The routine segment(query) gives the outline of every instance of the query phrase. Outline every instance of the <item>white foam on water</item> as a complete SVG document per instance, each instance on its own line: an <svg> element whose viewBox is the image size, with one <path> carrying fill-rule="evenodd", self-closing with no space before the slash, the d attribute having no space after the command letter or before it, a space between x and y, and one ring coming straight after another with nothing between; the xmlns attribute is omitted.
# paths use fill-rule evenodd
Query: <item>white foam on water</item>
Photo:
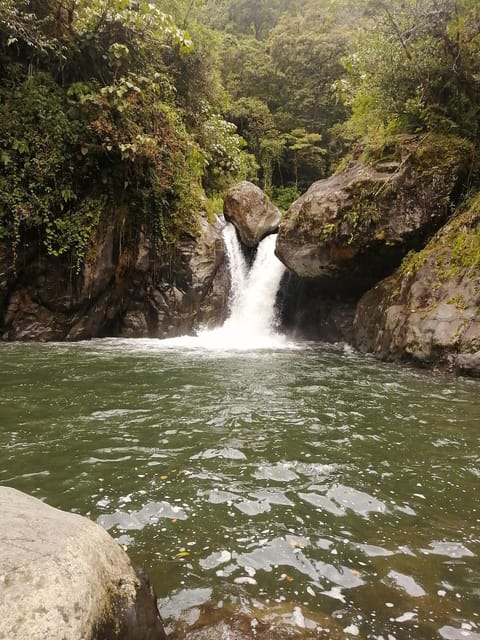
<svg viewBox="0 0 480 640"><path fill-rule="evenodd" d="M254 262L249 270L234 226L230 222L224 226L223 235L226 249L231 281L230 304L230 314L223 326L210 330L200 330L196 336L184 336L160 341L164 348L195 348L224 351L291 348L295 346L283 335L276 331L276 313L275 306L276 296L285 267L274 254L276 235L266 236L258 246Z"/></svg>

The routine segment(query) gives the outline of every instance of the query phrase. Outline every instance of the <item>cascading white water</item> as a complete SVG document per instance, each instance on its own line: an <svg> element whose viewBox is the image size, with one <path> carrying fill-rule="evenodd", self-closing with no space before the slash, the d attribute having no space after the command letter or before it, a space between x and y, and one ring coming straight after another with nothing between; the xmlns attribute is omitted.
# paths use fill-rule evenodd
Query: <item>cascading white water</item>
<svg viewBox="0 0 480 640"><path fill-rule="evenodd" d="M223 231L223 235L227 253L231 281L230 314L223 326L213 330L199 332L197 338L201 346L223 349L250 349L280 347L287 344L284 336L275 332L275 304L276 296L285 267L274 254L276 235L269 235L259 244L253 265L249 270L235 228L232 224L227 223Z"/></svg>
<svg viewBox="0 0 480 640"><path fill-rule="evenodd" d="M284 336L275 332L275 304L276 296L285 267L276 257L274 253L276 235L267 236L259 245L253 264L249 270L235 227L231 223L227 223L222 231L227 254L230 275L231 287L229 300L230 308L230 315L222 326L212 330L200 330L196 337L188 336L163 340L161 344L165 347L203 348L228 351L233 350L247 350L291 347Z"/></svg>
<svg viewBox="0 0 480 640"><path fill-rule="evenodd" d="M276 294L285 268L274 254L276 236L270 235L261 242L258 248L254 263L245 277L239 277L233 272L237 267L235 258L230 261L233 295L230 315L222 328L241 337L261 339L266 337L270 338L275 335L274 329L275 319L275 304ZM235 251L242 251L235 234L237 245ZM240 289L235 289L240 283Z"/></svg>
<svg viewBox="0 0 480 640"><path fill-rule="evenodd" d="M223 229L222 234L226 250L229 268L229 272L231 284L230 297L230 310L234 309L239 304L239 300L244 289L248 274L248 266L243 253L234 225L228 222Z"/></svg>

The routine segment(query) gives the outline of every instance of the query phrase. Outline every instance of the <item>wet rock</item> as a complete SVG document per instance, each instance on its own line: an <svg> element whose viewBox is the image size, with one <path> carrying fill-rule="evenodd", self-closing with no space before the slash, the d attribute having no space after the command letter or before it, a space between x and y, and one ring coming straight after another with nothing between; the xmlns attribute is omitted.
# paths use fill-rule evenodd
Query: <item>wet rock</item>
<svg viewBox="0 0 480 640"><path fill-rule="evenodd" d="M125 553L101 527L81 516L57 510L34 498L8 487L0 487L0 507L2 514L0 529L2 544L0 552L0 638L20 640L47 640L98 638L105 640L162 640L166 638L153 591L144 575L134 567Z"/></svg>
<svg viewBox="0 0 480 640"><path fill-rule="evenodd" d="M410 360L420 365L436 366L472 375L480 376L480 198L477 198L468 211L456 216L430 241L424 250L407 258L395 274L381 282L363 296L358 305L355 320L355 344L361 351L372 352L380 358L392 360Z"/></svg>
<svg viewBox="0 0 480 640"><path fill-rule="evenodd" d="M183 236L175 247L164 247L156 251L145 229L140 230L137 239L126 247L120 241L122 230L110 225L101 226L80 272L64 258L40 255L35 241L24 241L14 267L13 255L4 244L0 248L0 334L4 340L76 340L108 336L143 337L164 337L189 333L201 324L211 326L221 323L225 317L230 286L220 226L209 222L200 215L197 234Z"/></svg>
<svg viewBox="0 0 480 640"><path fill-rule="evenodd" d="M363 163L359 159L351 161L345 169L325 180L318 181L291 206L279 229L276 252L288 268L302 278L323 278L336 282L340 290L346 287L350 293L362 293L394 270L408 250L421 248L428 237L444 223L451 211L452 198L467 165L468 149L466 143L455 138L447 139L431 137L401 139L394 150L395 158L391 161L380 158L376 165Z"/></svg>
<svg viewBox="0 0 480 640"><path fill-rule="evenodd" d="M149 331L147 320L143 311L139 310L140 311L127 311L123 317L122 324L122 335L125 337L139 338L140 337L148 337Z"/></svg>
<svg viewBox="0 0 480 640"><path fill-rule="evenodd" d="M265 236L276 232L281 220L281 214L261 189L249 181L242 181L229 190L224 201L224 212L225 218L233 223L237 229L243 243L250 248L256 247Z"/></svg>
<svg viewBox="0 0 480 640"><path fill-rule="evenodd" d="M140 248L136 265L141 264L141 272L136 266L130 276L130 286L127 292L119 334L128 337L143 335L162 338L191 333L200 326L214 326L220 324L226 317L230 283L226 261L225 249L221 233L222 225L209 223L205 218L199 220L199 230L197 236L185 236L178 242L174 252L156 263L152 248L150 254L150 270L145 270L145 248ZM132 328L132 318L137 318L137 326ZM138 325L139 318L144 318L143 326Z"/></svg>
<svg viewBox="0 0 480 640"><path fill-rule="evenodd" d="M329 283L320 278L312 279L300 278L292 272L287 272L283 279L278 297L279 314L282 330L297 339L318 340L331 343L340 342L352 343L354 334L353 324L357 300L349 296L347 290L343 290L343 296L338 298L336 289L331 287Z"/></svg>

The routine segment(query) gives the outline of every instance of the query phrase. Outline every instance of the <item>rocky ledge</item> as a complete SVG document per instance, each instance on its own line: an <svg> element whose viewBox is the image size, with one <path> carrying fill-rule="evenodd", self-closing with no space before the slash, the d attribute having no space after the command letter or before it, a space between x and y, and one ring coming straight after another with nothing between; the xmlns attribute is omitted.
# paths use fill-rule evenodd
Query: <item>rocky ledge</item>
<svg viewBox="0 0 480 640"><path fill-rule="evenodd" d="M210 224L204 215L199 215L196 234L182 234L175 246L167 245L158 250L142 229L127 247L122 239L122 223L100 225L88 256L78 271L63 257L48 256L39 248L37 239L25 239L15 257L7 244L0 245L0 337L4 340L40 341L63 340L77 340L109 336L161 338L190 333L199 325L214 326L225 318L229 289L229 279L220 225Z"/></svg>
<svg viewBox="0 0 480 640"><path fill-rule="evenodd" d="M2 541L0 552L0 638L7 640L70 640L165 640L165 634L153 591L144 575L134 567L125 552L100 526L78 515L57 510L34 498L8 487L0 487L0 537Z"/></svg>
<svg viewBox="0 0 480 640"><path fill-rule="evenodd" d="M276 252L291 271L283 290L283 320L290 329L313 339L345 341L384 360L401 361L480 377L480 195L459 207L460 195L465 192L465 179L470 147L459 138L428 135L421 138L402 138L395 143L392 153L368 160L359 157L334 176L316 183L291 207L279 230Z"/></svg>

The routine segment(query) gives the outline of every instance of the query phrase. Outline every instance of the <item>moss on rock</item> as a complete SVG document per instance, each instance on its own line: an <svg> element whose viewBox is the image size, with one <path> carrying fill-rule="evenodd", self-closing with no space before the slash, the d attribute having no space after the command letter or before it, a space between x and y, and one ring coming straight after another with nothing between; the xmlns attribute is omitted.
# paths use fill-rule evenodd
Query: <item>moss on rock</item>
<svg viewBox="0 0 480 640"><path fill-rule="evenodd" d="M427 365L436 365L475 375L480 375L480 192L444 227L437 233L422 251L409 254L395 274L383 281L363 296L358 305L355 323L357 346L364 351L372 351L381 358L410 360Z"/></svg>
<svg viewBox="0 0 480 640"><path fill-rule="evenodd" d="M468 168L472 146L461 138L431 135L420 137L398 137L386 156L358 156L341 171L327 179L314 183L308 191L292 205L280 226L276 253L291 270L301 277L313 278L317 277L337 279L345 274L358 280L358 290L364 290L396 269L402 258L411 250L418 250L428 239L451 215L454 204L458 198L458 189Z"/></svg>

